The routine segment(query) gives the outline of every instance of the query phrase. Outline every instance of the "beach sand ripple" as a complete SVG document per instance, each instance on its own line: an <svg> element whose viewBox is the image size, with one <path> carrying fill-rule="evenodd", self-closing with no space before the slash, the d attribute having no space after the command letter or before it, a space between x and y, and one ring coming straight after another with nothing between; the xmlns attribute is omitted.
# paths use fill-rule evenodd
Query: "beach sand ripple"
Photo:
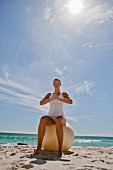
<svg viewBox="0 0 113 170"><path fill-rule="evenodd" d="M113 170L113 147L105 147L107 148L101 147L79 147L73 146L69 151L65 152L64 153L63 157L59 158L57 152L53 152L43 151L38 155L33 155L34 149L37 147L28 145L7 144L1 144L0 147L0 170L18 170L25 169L38 170L36 169L43 170Z"/></svg>

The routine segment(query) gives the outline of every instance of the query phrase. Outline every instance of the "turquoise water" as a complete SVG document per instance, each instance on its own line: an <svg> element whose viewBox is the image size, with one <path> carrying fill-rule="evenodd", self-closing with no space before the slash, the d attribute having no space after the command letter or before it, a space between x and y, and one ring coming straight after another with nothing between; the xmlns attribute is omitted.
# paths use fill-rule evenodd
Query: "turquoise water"
<svg viewBox="0 0 113 170"><path fill-rule="evenodd" d="M104 137L88 136L75 136L75 138L73 146L87 146L102 147L108 147L113 146L113 137ZM10 133L0 133L0 144L15 143L23 143L31 145L37 145L37 135L35 134L26 134Z"/></svg>

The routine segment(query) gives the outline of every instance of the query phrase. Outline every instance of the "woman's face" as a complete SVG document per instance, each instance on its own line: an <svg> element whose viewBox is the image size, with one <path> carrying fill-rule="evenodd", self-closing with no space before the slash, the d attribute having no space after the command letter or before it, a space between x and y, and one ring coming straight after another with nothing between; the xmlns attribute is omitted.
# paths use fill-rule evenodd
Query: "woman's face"
<svg viewBox="0 0 113 170"><path fill-rule="evenodd" d="M53 83L54 88L56 89L60 89L61 83L61 82L57 80L56 79Z"/></svg>

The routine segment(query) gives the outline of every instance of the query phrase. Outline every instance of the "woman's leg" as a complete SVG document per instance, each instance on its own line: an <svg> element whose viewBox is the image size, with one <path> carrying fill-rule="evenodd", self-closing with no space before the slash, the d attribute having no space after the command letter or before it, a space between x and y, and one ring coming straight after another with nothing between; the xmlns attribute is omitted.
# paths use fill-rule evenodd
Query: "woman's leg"
<svg viewBox="0 0 113 170"><path fill-rule="evenodd" d="M62 156L62 152L63 142L63 125L67 124L66 123L66 119L62 116L58 116L60 117L57 117L55 121L56 125L56 132L58 141L59 149L59 156Z"/></svg>
<svg viewBox="0 0 113 170"><path fill-rule="evenodd" d="M38 154L38 151L40 151L42 146L43 138L45 134L45 127L47 126L51 126L49 125L55 124L54 120L48 116L43 116L42 118L41 116L40 122L38 128L38 141L37 148L34 153L34 154Z"/></svg>

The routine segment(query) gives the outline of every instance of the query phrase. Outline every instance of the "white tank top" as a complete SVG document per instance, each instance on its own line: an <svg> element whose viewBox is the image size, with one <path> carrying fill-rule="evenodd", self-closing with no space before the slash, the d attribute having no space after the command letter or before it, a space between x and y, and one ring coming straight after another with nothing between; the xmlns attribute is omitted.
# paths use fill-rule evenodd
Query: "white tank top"
<svg viewBox="0 0 113 170"><path fill-rule="evenodd" d="M51 101L50 103L50 107L48 115L51 116L64 116L63 107L63 102L60 101L56 99L56 100ZM62 93L59 95L59 98L63 98ZM54 97L53 96L53 94L51 94L50 98Z"/></svg>

